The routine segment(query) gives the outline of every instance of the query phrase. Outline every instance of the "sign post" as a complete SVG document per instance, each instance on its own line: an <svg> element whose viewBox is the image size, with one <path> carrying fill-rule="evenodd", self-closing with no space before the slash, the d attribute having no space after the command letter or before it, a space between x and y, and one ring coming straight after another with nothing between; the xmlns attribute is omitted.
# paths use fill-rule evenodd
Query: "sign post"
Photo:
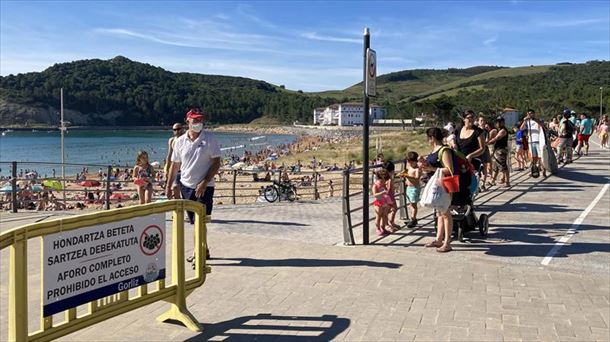
<svg viewBox="0 0 610 342"><path fill-rule="evenodd" d="M364 28L364 40L363 95L363 178L362 182L363 190L363 245L369 244L369 120L369 96L375 96L376 76L376 52L370 49L370 37L369 28Z"/></svg>

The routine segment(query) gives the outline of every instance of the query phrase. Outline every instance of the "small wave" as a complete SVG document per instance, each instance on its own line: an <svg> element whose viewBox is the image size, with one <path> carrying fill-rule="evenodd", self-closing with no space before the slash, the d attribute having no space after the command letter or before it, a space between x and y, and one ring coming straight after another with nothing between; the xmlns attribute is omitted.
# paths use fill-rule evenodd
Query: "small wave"
<svg viewBox="0 0 610 342"><path fill-rule="evenodd" d="M252 141L259 140L267 137L265 136L256 136L258 137L254 137L250 139Z"/></svg>
<svg viewBox="0 0 610 342"><path fill-rule="evenodd" d="M237 149L240 149L245 147L245 145L236 145L238 146L225 147L220 149L221 151Z"/></svg>

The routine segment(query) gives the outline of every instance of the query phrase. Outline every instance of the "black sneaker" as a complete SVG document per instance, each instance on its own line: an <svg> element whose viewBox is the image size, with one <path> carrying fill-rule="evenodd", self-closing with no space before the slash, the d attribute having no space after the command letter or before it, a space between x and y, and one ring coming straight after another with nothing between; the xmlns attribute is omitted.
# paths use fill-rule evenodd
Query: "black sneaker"
<svg viewBox="0 0 610 342"><path fill-rule="evenodd" d="M407 223L407 228L414 228L417 224L417 219L414 219L410 220L408 224Z"/></svg>

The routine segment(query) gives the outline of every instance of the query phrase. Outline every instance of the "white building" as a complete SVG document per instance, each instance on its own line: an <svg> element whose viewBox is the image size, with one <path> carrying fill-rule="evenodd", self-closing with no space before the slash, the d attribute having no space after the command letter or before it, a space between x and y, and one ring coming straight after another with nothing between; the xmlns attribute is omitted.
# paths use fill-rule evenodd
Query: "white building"
<svg viewBox="0 0 610 342"><path fill-rule="evenodd" d="M326 109L325 107L322 107L314 109L313 124L316 125L321 124L322 121L324 117L324 112Z"/></svg>
<svg viewBox="0 0 610 342"><path fill-rule="evenodd" d="M351 126L358 125L363 125L363 103L342 103L340 104L335 104L327 107L323 110L319 108L314 109L314 124L325 125ZM372 124L374 120L384 119L387 113L384 107L372 104L369 109L369 119Z"/></svg>

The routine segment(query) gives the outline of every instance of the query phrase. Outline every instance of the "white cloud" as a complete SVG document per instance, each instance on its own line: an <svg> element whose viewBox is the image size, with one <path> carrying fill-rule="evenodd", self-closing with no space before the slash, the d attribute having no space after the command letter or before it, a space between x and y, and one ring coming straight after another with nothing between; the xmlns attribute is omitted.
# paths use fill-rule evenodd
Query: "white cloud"
<svg viewBox="0 0 610 342"><path fill-rule="evenodd" d="M277 26L271 22L264 19L260 17L255 15L249 11L251 8L251 6L244 4L240 4L237 8L237 13L243 17L244 17L257 24L260 26L271 29L277 29Z"/></svg>
<svg viewBox="0 0 610 342"><path fill-rule="evenodd" d="M315 32L306 32L301 34L302 37L313 40L325 41L338 42L349 43L360 44L363 42L361 39L349 38L342 37L326 36L319 35Z"/></svg>
<svg viewBox="0 0 610 342"><path fill-rule="evenodd" d="M490 38L489 38L484 41L483 40L483 45L488 46L490 46L497 41L497 36L495 36Z"/></svg>
<svg viewBox="0 0 610 342"><path fill-rule="evenodd" d="M596 24L609 21L603 18L579 19L559 19L559 18L555 20L538 20L534 21L534 24L541 27L554 28L570 27L587 25Z"/></svg>

